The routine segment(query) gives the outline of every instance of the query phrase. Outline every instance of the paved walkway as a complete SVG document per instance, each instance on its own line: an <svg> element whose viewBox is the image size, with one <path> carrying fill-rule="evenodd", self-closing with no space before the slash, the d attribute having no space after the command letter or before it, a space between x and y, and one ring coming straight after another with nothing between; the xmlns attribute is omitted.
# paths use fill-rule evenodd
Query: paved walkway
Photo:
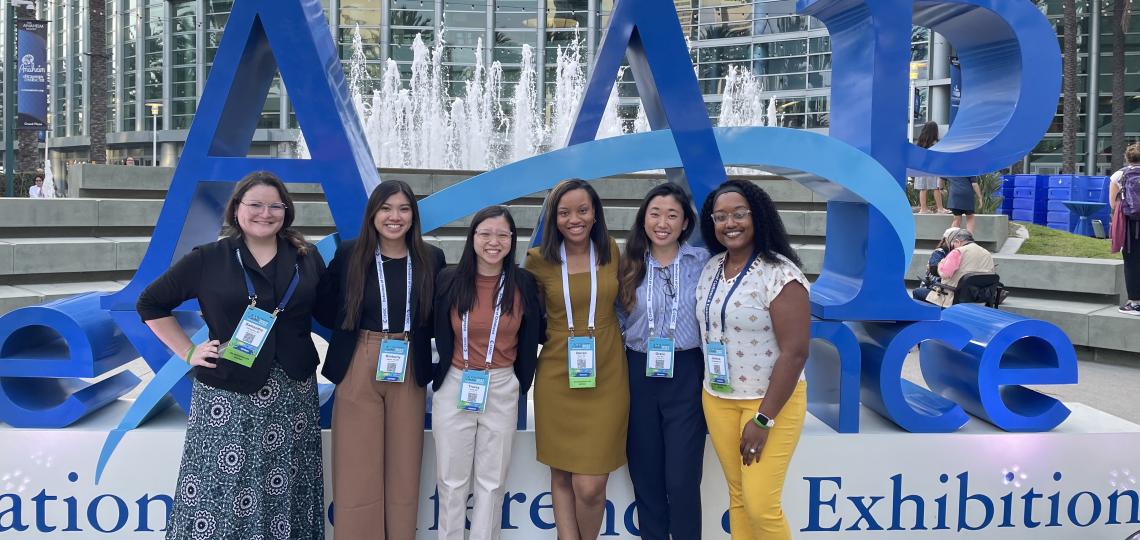
<svg viewBox="0 0 1140 540"><path fill-rule="evenodd" d="M1128 366L1087 361L1079 361L1078 370L1079 383L1073 385L1051 386L1031 386L1033 389L1066 402L1079 402L1140 425L1140 358L1135 366ZM912 353L904 366L903 377L921 385L923 384L917 361L917 353Z"/></svg>

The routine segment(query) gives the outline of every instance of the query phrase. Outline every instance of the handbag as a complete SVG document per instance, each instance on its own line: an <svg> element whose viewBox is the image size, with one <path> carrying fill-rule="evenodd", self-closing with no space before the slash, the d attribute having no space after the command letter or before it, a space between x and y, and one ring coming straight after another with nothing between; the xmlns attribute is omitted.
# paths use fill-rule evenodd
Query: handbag
<svg viewBox="0 0 1140 540"><path fill-rule="evenodd" d="M1111 252L1114 253L1120 252L1125 244L1127 233L1127 220L1124 215L1122 202L1118 201L1112 215L1110 227L1110 232Z"/></svg>

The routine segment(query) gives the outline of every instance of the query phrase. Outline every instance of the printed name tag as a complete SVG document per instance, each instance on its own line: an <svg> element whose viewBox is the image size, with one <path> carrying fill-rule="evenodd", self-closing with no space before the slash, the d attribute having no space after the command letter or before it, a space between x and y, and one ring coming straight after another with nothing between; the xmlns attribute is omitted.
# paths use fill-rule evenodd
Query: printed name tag
<svg viewBox="0 0 1140 540"><path fill-rule="evenodd" d="M649 339L647 350L646 376L654 378L673 378L674 356L674 342L671 338L656 337Z"/></svg>
<svg viewBox="0 0 1140 540"><path fill-rule="evenodd" d="M409 341L393 339L383 339L381 344L375 380L385 382L403 382L405 378L409 347Z"/></svg>
<svg viewBox="0 0 1140 540"><path fill-rule="evenodd" d="M248 368L252 366L275 322L275 318L269 313L250 305L245 311L233 335L227 344L221 357Z"/></svg>
<svg viewBox="0 0 1140 540"><path fill-rule="evenodd" d="M731 388L729 378L729 368L727 360L727 353L726 346L721 343L711 342L706 344L706 370L712 388L720 392L730 392Z"/></svg>
<svg viewBox="0 0 1140 540"><path fill-rule="evenodd" d="M569 382L570 388L594 388L596 384L596 371L594 337L571 337L568 341Z"/></svg>
<svg viewBox="0 0 1140 540"><path fill-rule="evenodd" d="M468 369L464 371L461 382L458 405L458 409L479 413L484 412L489 390L489 372Z"/></svg>

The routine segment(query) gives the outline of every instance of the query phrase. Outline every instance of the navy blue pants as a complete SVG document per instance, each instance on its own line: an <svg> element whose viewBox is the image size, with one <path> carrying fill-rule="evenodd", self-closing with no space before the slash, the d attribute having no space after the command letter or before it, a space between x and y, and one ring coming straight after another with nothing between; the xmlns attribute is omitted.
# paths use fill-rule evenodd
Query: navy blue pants
<svg viewBox="0 0 1140 540"><path fill-rule="evenodd" d="M700 489L704 451L707 431L701 403L702 382L704 371L702 350L698 348L675 352L674 377L670 379L645 377L646 354L626 349L629 364L630 408L627 445L628 467L634 489L640 535L645 539L676 540L700 539L701 533L701 506Z"/></svg>

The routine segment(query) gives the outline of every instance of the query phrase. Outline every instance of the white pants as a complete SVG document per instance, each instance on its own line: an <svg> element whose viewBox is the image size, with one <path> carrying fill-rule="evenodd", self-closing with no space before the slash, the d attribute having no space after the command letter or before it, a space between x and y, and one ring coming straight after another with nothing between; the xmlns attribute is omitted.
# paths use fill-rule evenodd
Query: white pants
<svg viewBox="0 0 1140 540"><path fill-rule="evenodd" d="M438 538L442 540L463 539L467 514L467 501L470 490L474 492L474 506L471 519L471 540L496 539L500 537L502 500L516 430L519 383L512 368L493 369L489 373L489 392L484 412L476 413L457 409L463 369L452 366L439 390L432 397L432 433L435 443L439 515Z"/></svg>

